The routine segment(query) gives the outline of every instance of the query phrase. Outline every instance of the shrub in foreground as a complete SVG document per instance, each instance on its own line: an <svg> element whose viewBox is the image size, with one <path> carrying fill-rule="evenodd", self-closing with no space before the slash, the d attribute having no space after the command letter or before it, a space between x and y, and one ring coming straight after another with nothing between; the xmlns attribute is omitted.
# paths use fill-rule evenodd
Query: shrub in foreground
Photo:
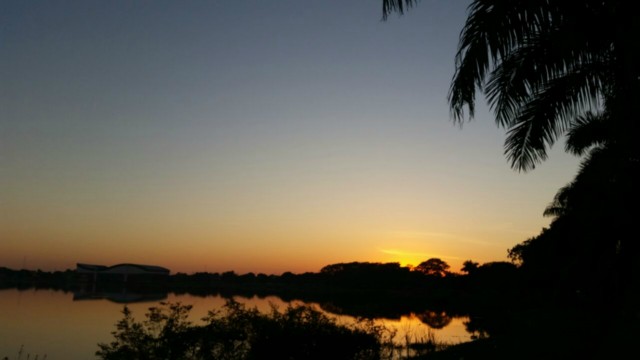
<svg viewBox="0 0 640 360"><path fill-rule="evenodd" d="M282 312L274 307L270 313L262 313L254 308L248 308L230 299L220 311L210 311L201 324L195 324L187 319L192 306L178 303L163 303L158 307L150 307L143 321L136 321L127 306L123 310L123 317L116 325L112 342L98 344L99 348L95 355L104 360L142 360L241 359L378 359L385 358L385 342L389 334L382 328L369 323L354 325L337 324L336 320L308 306L289 306Z"/></svg>

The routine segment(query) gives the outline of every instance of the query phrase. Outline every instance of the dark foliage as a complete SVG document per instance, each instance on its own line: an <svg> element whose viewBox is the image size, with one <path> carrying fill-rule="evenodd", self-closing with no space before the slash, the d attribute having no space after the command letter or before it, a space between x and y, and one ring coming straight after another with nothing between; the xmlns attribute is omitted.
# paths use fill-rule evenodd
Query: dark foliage
<svg viewBox="0 0 640 360"><path fill-rule="evenodd" d="M125 359L129 360L146 359L150 360L189 359L380 359L383 339L382 329L370 325L354 326L338 325L335 320L318 311L306 306L289 307L281 312L274 308L270 314L262 314L256 309L247 309L244 305L229 300L221 311L210 311L201 324L193 324L187 319L191 306L176 303L150 308L145 321L137 322L126 306L123 311L124 318L117 323L113 341L108 344L100 344L96 355L103 360Z"/></svg>

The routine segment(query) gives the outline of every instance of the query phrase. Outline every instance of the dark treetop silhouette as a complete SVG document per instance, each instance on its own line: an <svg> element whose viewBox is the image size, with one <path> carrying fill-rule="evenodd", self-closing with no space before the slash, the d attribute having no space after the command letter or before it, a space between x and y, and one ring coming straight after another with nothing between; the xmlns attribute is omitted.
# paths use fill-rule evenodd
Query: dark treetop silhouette
<svg viewBox="0 0 640 360"><path fill-rule="evenodd" d="M640 33L630 2L588 0L577 3L554 0L474 0L469 7L469 15L460 36L458 52L455 58L456 67L448 97L454 122L460 123L474 116L476 91L484 93L494 113L497 124L507 129L505 152L513 168L522 171L530 170L547 157L547 149L562 136L568 135L566 149L574 154L586 156L574 181L559 191L545 214L557 216L574 214L570 233L584 232L585 227L597 227L583 244L577 241L568 248L588 250L592 261L601 261L600 254L609 254L606 262L620 264L614 271L629 277L622 281L629 284L637 274L638 240L624 234L632 232L639 195L637 188L640 156L636 138L638 122L632 108L640 96L640 43L634 40L634 34ZM383 0L383 15L385 19L392 11L401 13L418 2L414 0Z"/></svg>
<svg viewBox="0 0 640 360"><path fill-rule="evenodd" d="M578 2L527 0L512 1L494 0L475 0L469 7L470 12L461 34L456 61L456 71L448 94L454 122L464 121L466 108L470 120L474 115L476 91L484 92L495 114L496 122L508 130L505 151L513 167L520 170L533 169L538 162L545 159L547 148L574 127L594 118L584 115L590 110L610 112L612 116L599 117L615 123L612 136L633 154L637 155L637 145L628 131L638 126L631 108L640 93L638 60L639 46L634 38L639 26L630 3L625 1L600 1L590 0ZM383 0L383 18L395 11L401 13L419 1L413 0ZM604 109L599 105L603 101L609 105Z"/></svg>
<svg viewBox="0 0 640 360"><path fill-rule="evenodd" d="M640 159L637 113L632 110L640 98L640 43L636 38L640 31L640 22L631 2L619 0L588 0L577 2L557 0L473 0L469 7L469 14L461 33L455 61L456 68L448 95L453 121L459 124L474 117L476 92L485 94L498 125L506 129L505 153L513 168L519 171L530 170L547 158L547 150L560 138L567 135L566 150L584 158L575 179L559 191L544 213L555 218L548 229L510 250L509 257L521 263L521 269L530 276L531 285L549 286L571 301L587 301L617 310L597 322L602 329L625 329L610 337L609 351L619 351L633 342L620 340L638 335L636 305L640 299L640 249L635 222L638 216ZM402 13L417 4L418 0L383 0L383 19L393 12ZM580 347L588 348L586 339L579 339ZM587 318L588 310L579 316L580 322ZM469 266L467 270L471 274L475 267ZM575 333L582 332L576 324Z"/></svg>

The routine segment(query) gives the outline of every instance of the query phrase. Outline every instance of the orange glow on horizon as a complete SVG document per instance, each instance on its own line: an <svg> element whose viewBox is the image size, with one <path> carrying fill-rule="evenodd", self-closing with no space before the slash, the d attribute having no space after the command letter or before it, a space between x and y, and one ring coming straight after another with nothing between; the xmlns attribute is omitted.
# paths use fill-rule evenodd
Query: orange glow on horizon
<svg viewBox="0 0 640 360"><path fill-rule="evenodd" d="M390 260L385 262L398 262L403 267L408 267L412 268L431 258L439 258L450 265L450 270L454 272L462 265L463 259L453 256L447 256L442 254L404 251L396 249L379 249L380 252L389 255Z"/></svg>

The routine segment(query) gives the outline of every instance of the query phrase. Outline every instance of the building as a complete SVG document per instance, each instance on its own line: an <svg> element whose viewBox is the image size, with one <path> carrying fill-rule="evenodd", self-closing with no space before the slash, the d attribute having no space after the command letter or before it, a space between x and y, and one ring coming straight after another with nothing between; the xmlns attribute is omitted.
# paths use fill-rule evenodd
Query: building
<svg viewBox="0 0 640 360"><path fill-rule="evenodd" d="M110 266L77 263L76 272L87 280L96 281L100 280L126 282L133 280L147 282L157 280L164 280L169 275L170 270L160 266L133 264L127 263Z"/></svg>

